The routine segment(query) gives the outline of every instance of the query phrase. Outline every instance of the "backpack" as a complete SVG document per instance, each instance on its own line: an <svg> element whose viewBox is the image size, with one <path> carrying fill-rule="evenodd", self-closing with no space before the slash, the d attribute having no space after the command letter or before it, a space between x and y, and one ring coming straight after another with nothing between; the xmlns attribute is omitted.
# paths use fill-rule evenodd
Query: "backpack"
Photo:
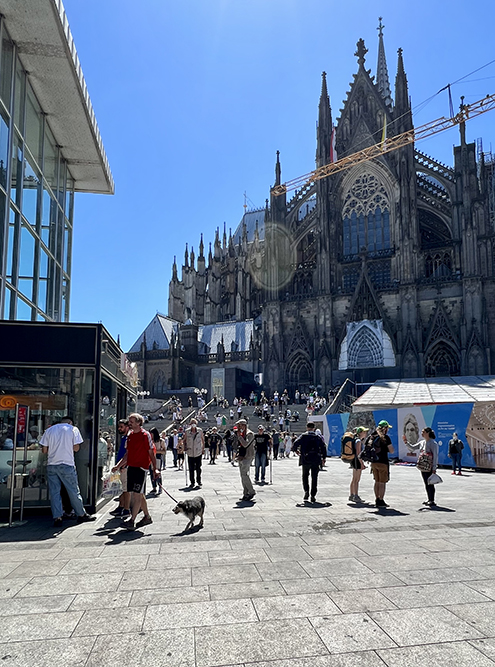
<svg viewBox="0 0 495 667"><path fill-rule="evenodd" d="M355 436L351 432L347 432L342 436L341 443L341 453L340 458L345 461L349 461L354 459L356 451L355 444Z"/></svg>
<svg viewBox="0 0 495 667"><path fill-rule="evenodd" d="M376 430L373 433L369 434L364 443L359 457L362 461L367 462L373 463L378 461L381 448L379 441L379 436Z"/></svg>

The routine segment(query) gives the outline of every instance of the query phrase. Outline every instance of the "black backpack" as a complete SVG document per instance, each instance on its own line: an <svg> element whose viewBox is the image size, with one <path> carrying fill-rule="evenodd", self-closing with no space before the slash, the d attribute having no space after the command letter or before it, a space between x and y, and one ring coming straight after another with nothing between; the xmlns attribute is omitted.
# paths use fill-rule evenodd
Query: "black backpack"
<svg viewBox="0 0 495 667"><path fill-rule="evenodd" d="M370 434L368 436L364 442L359 458L363 461L372 463L378 461L381 450L380 440L379 435L376 430Z"/></svg>
<svg viewBox="0 0 495 667"><path fill-rule="evenodd" d="M343 461L348 462L354 459L356 451L355 442L356 439L352 432L348 431L342 436L341 443L341 454L340 456Z"/></svg>

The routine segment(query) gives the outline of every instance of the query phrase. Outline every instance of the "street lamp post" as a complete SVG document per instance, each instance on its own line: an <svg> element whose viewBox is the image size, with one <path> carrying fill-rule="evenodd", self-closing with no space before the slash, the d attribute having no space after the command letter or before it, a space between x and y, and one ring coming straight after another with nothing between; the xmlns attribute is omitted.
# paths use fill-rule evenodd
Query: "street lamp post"
<svg viewBox="0 0 495 667"><path fill-rule="evenodd" d="M136 413L139 413L138 404L139 399L142 399L147 397L151 394L150 393L149 391L139 391L137 392L136 393Z"/></svg>

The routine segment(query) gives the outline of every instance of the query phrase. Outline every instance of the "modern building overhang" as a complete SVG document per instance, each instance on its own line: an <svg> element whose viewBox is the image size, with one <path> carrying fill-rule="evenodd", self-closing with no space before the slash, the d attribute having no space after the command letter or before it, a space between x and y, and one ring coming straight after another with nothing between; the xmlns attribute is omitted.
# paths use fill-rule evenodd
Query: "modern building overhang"
<svg viewBox="0 0 495 667"><path fill-rule="evenodd" d="M0 12L5 18L7 29L17 48L17 52L24 68L29 74L30 82L43 110L46 114L56 140L61 147L75 182L75 191L108 194L114 194L114 183L79 60L62 0L0 0Z"/></svg>

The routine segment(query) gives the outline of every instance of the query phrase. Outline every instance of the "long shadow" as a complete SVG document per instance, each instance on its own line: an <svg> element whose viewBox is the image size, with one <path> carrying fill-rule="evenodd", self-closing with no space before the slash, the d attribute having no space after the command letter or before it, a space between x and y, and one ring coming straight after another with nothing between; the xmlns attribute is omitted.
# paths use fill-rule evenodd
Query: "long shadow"
<svg viewBox="0 0 495 667"><path fill-rule="evenodd" d="M371 512L373 514L387 516L409 516L409 513L402 512L398 510L396 510L392 508L387 508L379 507L381 508L376 508L375 511Z"/></svg>
<svg viewBox="0 0 495 667"><path fill-rule="evenodd" d="M176 533L171 535L171 537L177 537L189 535L194 534L198 532L204 527L198 524L187 530L184 529L182 532Z"/></svg>
<svg viewBox="0 0 495 667"><path fill-rule="evenodd" d="M435 511L440 512L455 513L456 511L457 510L453 509L436 505L437 506L428 506L417 509L421 512L424 511Z"/></svg>
<svg viewBox="0 0 495 667"><path fill-rule="evenodd" d="M255 500L251 500L247 501L239 500L241 501L237 501L233 507L233 509L242 509L252 507L254 506L256 501Z"/></svg>
<svg viewBox="0 0 495 667"><path fill-rule="evenodd" d="M177 489L180 491L187 492L191 492L199 490L197 487L193 487L191 488L188 486Z"/></svg>
<svg viewBox="0 0 495 667"><path fill-rule="evenodd" d="M124 543L132 542L146 537L145 533L139 530L133 531L128 531L124 529L107 535L109 541L105 542L104 545L107 546L118 545Z"/></svg>
<svg viewBox="0 0 495 667"><path fill-rule="evenodd" d="M314 502L304 501L301 503L296 503L296 507L301 508L316 509L320 509L329 507L333 504L329 502L322 503L320 502Z"/></svg>

